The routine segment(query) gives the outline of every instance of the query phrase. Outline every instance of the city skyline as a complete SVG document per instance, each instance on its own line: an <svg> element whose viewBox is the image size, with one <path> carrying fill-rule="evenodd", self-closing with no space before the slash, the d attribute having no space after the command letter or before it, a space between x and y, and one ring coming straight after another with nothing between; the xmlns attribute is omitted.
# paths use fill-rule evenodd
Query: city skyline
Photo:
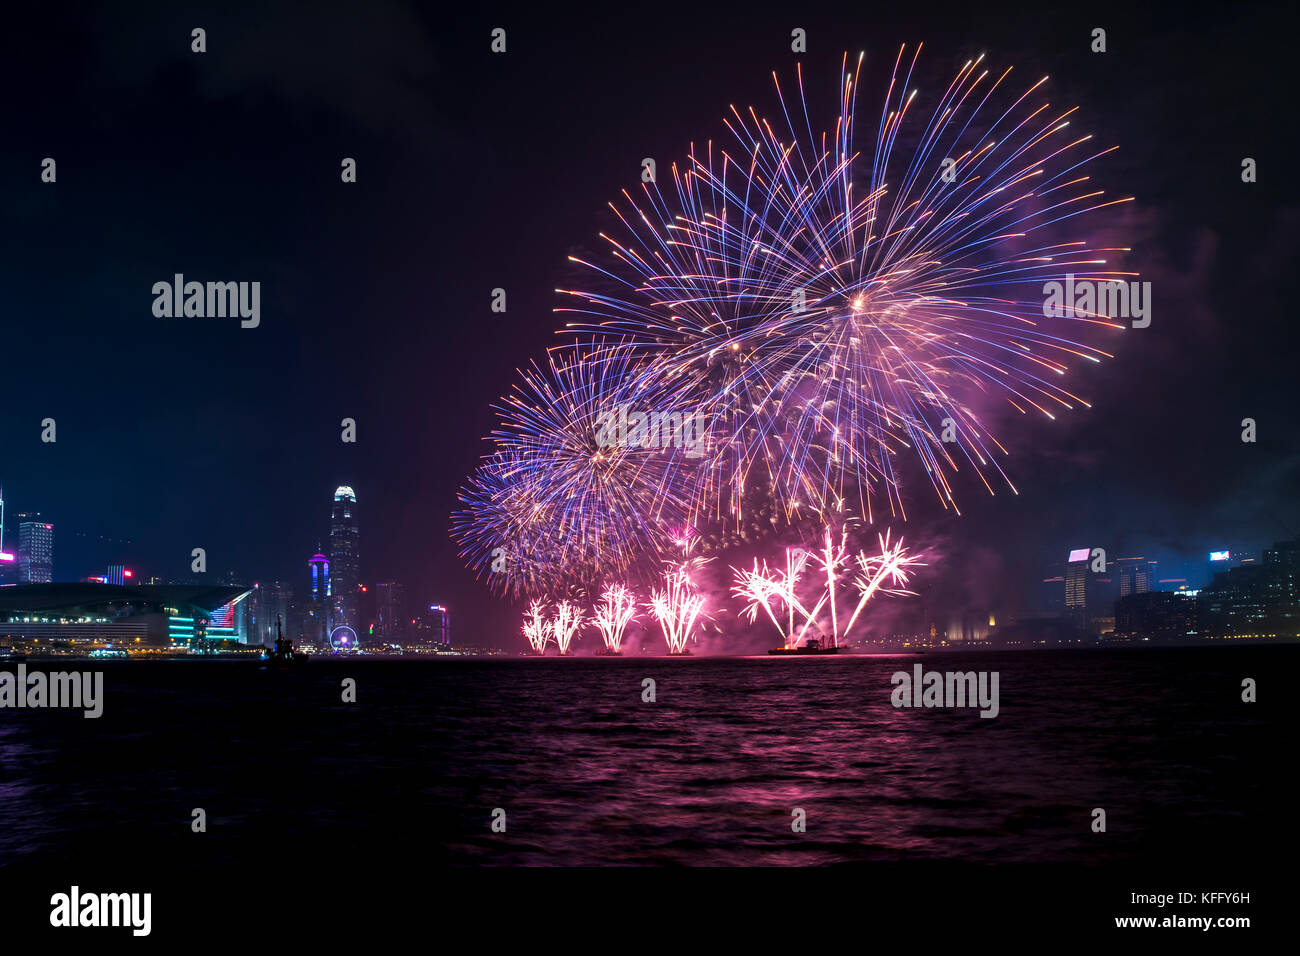
<svg viewBox="0 0 1300 956"><path fill-rule="evenodd" d="M1031 589L1034 596L1019 604L981 602L945 603L935 595L937 584L918 590L919 603L892 608L886 621L921 620L914 633L937 627L939 640L970 641L973 630L993 631L993 618L1000 618L1003 631L1023 618L1030 621L1074 617L1072 626L1079 635L1097 635L1102 627L1114 626L1121 597L1149 593L1183 593L1193 597L1221 572L1266 560L1269 550L1211 549L1182 565L1191 569L1192 578L1160 578L1159 563L1142 555L1110 557L1087 547L1072 548L1042 566L1049 575L1058 569L1065 573L1040 579L1043 586ZM383 629L385 617L394 634L405 629L405 615L394 625L394 609L407 601L407 582L372 580L358 572L359 531L355 513L356 491L342 484L333 491L329 528L330 556L318 553L307 560L307 571L299 578L279 579L255 575L243 578L231 571L209 575L208 582L240 583L286 595L284 607L300 614L309 606L317 607L319 635L301 634L321 646L330 632L342 624ZM147 567L135 562L107 566L107 576L94 573L52 581L101 581L120 584L165 580L175 583L202 581L203 575L183 574L170 578L148 573ZM249 643L268 643L266 636L273 633L275 617L290 617L283 611L246 627ZM474 634L476 645L513 647L513 630L498 634ZM350 603L342 579L333 572L340 554L353 563ZM363 590L376 592L364 599L371 614L364 621L359 608ZM26 528L35 513L9 511ZM888 622L869 639L878 642L891 629ZM989 617L988 627L970 625L971 617ZM1095 568L1098 553L1107 562L1104 571ZM374 634L367 634L362 643L375 644ZM15 577L9 584L37 583ZM137 575L135 582L123 580L122 575ZM443 605L435 603L429 609L443 611ZM381 613L380 600L388 602Z"/></svg>

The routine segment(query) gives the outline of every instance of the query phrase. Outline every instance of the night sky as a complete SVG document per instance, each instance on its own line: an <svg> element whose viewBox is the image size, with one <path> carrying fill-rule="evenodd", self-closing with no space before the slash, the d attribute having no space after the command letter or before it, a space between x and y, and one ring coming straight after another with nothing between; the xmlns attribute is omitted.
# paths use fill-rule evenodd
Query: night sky
<svg viewBox="0 0 1300 956"><path fill-rule="evenodd" d="M492 403L514 382L515 370L557 342L556 289L574 278L565 256L591 253L611 219L606 203L638 180L641 157L680 161L691 142L723 137L727 104L773 107L771 70L790 75L798 58L814 84L831 91L844 49L886 69L900 43L924 42L928 83L946 83L960 63L980 52L1033 78L1051 73L1054 102L1079 104L1079 126L1122 148L1095 170L1106 189L1138 197L1114 222L1133 252L1123 262L1153 283L1153 326L1118 336L1115 359L1070 380L1095 406L1048 421L1020 419L998 433L1014 452L1006 467L1022 494L990 498L973 484L958 484L963 517L943 516L920 488L912 534L944 555L941 586L961 602L1016 602L1068 548L1089 546L1162 560L1161 576L1196 578L1211 547L1257 549L1300 532L1294 315L1300 206L1292 149L1295 23L1267 3L1213 10L1046 3L1004 13L986 5L745 5L741 17L679 6L622 4L578 16L529 7L480 14L385 3L263 5L254 13L230 13L223 4L8 12L1 58L0 208L5 212L0 267L0 479L10 511L39 511L55 524L55 577L80 578L121 557L147 575L187 576L191 548L206 547L210 571L305 586L307 557L326 540L332 489L346 483L358 492L364 581L405 580L417 597L449 603L459 628L505 635L518 615L461 566L447 529L458 489L488 446ZM261 281L261 327L241 330L237 319L155 319L151 286L177 272L191 279ZM790 29L808 30L809 54L790 53ZM358 183L340 183L341 158L357 158ZM1108 29L1108 53L1088 51L1094 26ZM508 30L508 53L489 52L489 32ZM357 444L340 442L341 418L357 419ZM1242 417L1258 420L1258 443L1240 441ZM208 53L190 52L190 30L206 28ZM1259 182L1241 183L1240 161L1258 160ZM57 159L57 184L40 182L41 159ZM40 442L43 418L57 420L57 444ZM489 310L493 288L507 289L508 312Z"/></svg>

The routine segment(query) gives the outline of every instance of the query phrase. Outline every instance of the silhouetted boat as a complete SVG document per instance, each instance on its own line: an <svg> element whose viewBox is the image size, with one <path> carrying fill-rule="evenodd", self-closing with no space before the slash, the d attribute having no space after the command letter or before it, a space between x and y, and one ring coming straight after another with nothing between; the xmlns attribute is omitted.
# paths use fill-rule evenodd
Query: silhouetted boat
<svg viewBox="0 0 1300 956"><path fill-rule="evenodd" d="M837 654L840 648L836 646L824 646L819 639L813 638L798 646L792 648L786 647L770 649L767 654L778 656L797 656L816 655Z"/></svg>
<svg viewBox="0 0 1300 956"><path fill-rule="evenodd" d="M309 655L297 652L292 641L282 636L281 619L277 616L277 638L273 648L268 650L265 657L260 660L261 669L285 670L299 666L307 662Z"/></svg>
<svg viewBox="0 0 1300 956"><path fill-rule="evenodd" d="M667 656L691 656L692 652L688 649L685 648L679 651L669 651Z"/></svg>
<svg viewBox="0 0 1300 956"><path fill-rule="evenodd" d="M596 650L596 656L605 656L616 657L623 656L623 652L620 650L614 650L607 647L603 647Z"/></svg>

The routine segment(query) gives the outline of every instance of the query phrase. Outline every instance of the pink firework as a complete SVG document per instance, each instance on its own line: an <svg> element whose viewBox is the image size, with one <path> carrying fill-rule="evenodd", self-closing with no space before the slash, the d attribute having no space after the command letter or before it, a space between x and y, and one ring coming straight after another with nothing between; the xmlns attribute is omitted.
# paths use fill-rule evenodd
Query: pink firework
<svg viewBox="0 0 1300 956"><path fill-rule="evenodd" d="M606 648L613 653L621 653L621 645L626 627L635 617L637 603L635 594L622 584L615 584L605 587L599 604L595 607L592 621L600 632Z"/></svg>
<svg viewBox="0 0 1300 956"><path fill-rule="evenodd" d="M558 602L555 607L554 614L548 625L550 637L555 640L561 655L568 655L572 639L584 622L579 607L574 603L566 599Z"/></svg>
<svg viewBox="0 0 1300 956"><path fill-rule="evenodd" d="M543 601L535 600L529 606L525 614L522 630L533 652L539 654L544 654L546 646L550 638L550 629L545 616L545 606Z"/></svg>
<svg viewBox="0 0 1300 956"><path fill-rule="evenodd" d="M810 555L804 549L788 547L785 549L786 567L784 572L770 569L765 560L760 566L756 558L753 570L745 571L733 567L737 580L733 593L749 602L744 612L752 623L756 618L759 607L763 608L781 635L787 647L793 647L797 642L795 627L796 611L805 623L816 613L807 611L797 595L798 585ZM775 605L785 610L786 622L785 626L777 619Z"/></svg>
<svg viewBox="0 0 1300 956"><path fill-rule="evenodd" d="M703 611L705 600L696 587L691 577L691 568L700 562L696 561L679 564L669 563L664 576L665 588L651 590L650 609L659 622L665 637L670 655L686 654L686 645L693 635L694 628Z"/></svg>
<svg viewBox="0 0 1300 956"><path fill-rule="evenodd" d="M913 570L924 563L908 553L901 538L891 544L889 532L878 536L880 554L869 554L863 549L854 554L849 551L847 524L840 520L837 529L829 524L824 527L820 550L811 553L795 548L786 548L786 570L782 572L756 560L752 570L733 569L737 581L732 593L749 601L743 613L753 622L761 607L781 633L787 650L799 646L815 623L831 647L848 636L868 602L877 594L900 596L915 593L905 589ZM843 593L856 588L858 598L846 625L840 628L840 604ZM817 563L820 573L806 580L804 574L809 559ZM784 627L776 614L784 608L786 620Z"/></svg>
<svg viewBox="0 0 1300 956"><path fill-rule="evenodd" d="M909 568L923 566L923 562L907 553L901 535L896 543L891 544L888 530L884 535L877 535L881 554L869 557L862 551L855 558L859 572L853 581L859 592L859 601L844 631L846 636L871 598L879 592L897 596L915 594L905 588L910 578Z"/></svg>

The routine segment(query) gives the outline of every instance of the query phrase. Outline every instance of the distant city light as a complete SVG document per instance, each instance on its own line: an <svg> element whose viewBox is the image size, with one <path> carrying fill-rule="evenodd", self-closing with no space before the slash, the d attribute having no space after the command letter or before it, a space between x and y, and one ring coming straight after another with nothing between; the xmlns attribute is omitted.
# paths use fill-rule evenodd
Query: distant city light
<svg viewBox="0 0 1300 956"><path fill-rule="evenodd" d="M15 561L15 555L12 553L0 552L0 561L11 562Z"/></svg>
<svg viewBox="0 0 1300 956"><path fill-rule="evenodd" d="M123 575L125 578L129 578L133 577L133 571L128 569L123 570Z"/></svg>
<svg viewBox="0 0 1300 956"><path fill-rule="evenodd" d="M1072 549L1069 553L1068 561L1071 563L1088 560L1091 552L1089 548L1082 548L1078 549Z"/></svg>
<svg viewBox="0 0 1300 956"><path fill-rule="evenodd" d="M1230 559L1230 552L1226 550L1222 551L1214 551L1210 552L1209 559L1211 561L1225 561Z"/></svg>

